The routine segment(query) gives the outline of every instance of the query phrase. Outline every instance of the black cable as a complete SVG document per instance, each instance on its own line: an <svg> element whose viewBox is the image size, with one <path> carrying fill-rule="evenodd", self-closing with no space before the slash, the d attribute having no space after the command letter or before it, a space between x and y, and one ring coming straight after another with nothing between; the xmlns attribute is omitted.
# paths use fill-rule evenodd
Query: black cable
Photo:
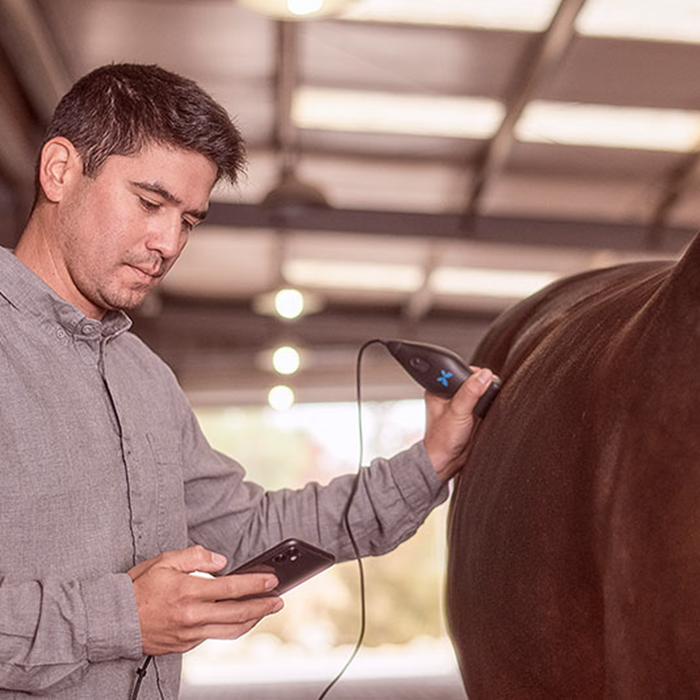
<svg viewBox="0 0 700 700"><path fill-rule="evenodd" d="M153 659L153 655L148 655L142 665L137 669L136 674L137 678L131 696L131 700L136 700L138 696L142 682L147 673L147 669L150 663Z"/></svg>
<svg viewBox="0 0 700 700"><path fill-rule="evenodd" d="M160 699L161 700L165 700L164 692L162 687L159 669L158 662L154 660L154 668L156 676L156 684Z"/></svg>
<svg viewBox="0 0 700 700"><path fill-rule="evenodd" d="M364 443L362 417L361 378L361 364L363 355L366 348L373 344L385 344L381 339L373 339L364 343L359 349L356 362L356 397L358 416L359 456L357 473L345 507L343 520L347 531L358 566L360 594L360 628L357 641L353 651L345 664L340 671L326 687L317 700L323 700L347 670L357 655L363 643L366 629L366 599L364 570L361 555L351 527L349 515L351 507L358 489L363 466ZM137 679L132 693L131 700L137 700L141 685L153 656L148 655L141 667L136 670Z"/></svg>
<svg viewBox="0 0 700 700"><path fill-rule="evenodd" d="M357 655L363 643L366 629L366 603L364 570L361 555L351 528L349 516L350 509L358 489L363 466L363 436L362 413L361 384L361 365L363 354L367 347L375 343L384 344L381 339L373 339L364 343L359 349L356 362L356 397L358 416L359 453L358 470L344 512L344 521L358 566L360 593L360 628L357 641L353 651L345 664L340 671L326 687L317 700L323 700L347 670Z"/></svg>

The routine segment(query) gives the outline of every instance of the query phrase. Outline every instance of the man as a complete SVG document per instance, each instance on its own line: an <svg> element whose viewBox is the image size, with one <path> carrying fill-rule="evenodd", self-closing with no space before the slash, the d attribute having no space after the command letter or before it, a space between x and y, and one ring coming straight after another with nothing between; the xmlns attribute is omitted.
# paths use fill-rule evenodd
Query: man
<svg viewBox="0 0 700 700"><path fill-rule="evenodd" d="M234 182L243 165L242 139L226 112L194 83L154 66L113 65L97 69L80 80L58 105L39 158L35 208L14 252L0 249L0 439L3 487L0 493L0 697L17 697L24 693L59 699L129 698L141 657L154 654L155 661L140 690L140 698L177 698L181 654L207 638L236 638L283 605L278 597L239 599L273 589L277 581L270 575L223 576L211 579L189 576L192 571L224 573L287 536L298 536L332 551L340 560L354 557L342 518L354 476L294 491L268 492L245 480L241 466L209 448L171 371L130 332L125 310L137 306L177 260L193 227L205 218L212 186L221 178ZM429 397L425 440L390 460L377 459L363 475L349 516L362 555L385 553L413 534L432 508L447 498L446 482L458 471L472 427L472 409L492 377L482 369L466 383L451 402Z"/></svg>

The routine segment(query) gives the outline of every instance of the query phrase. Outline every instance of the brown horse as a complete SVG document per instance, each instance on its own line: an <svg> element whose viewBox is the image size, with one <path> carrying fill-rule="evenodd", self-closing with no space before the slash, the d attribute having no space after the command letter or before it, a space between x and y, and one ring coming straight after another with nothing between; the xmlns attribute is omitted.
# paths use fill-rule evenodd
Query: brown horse
<svg viewBox="0 0 700 700"><path fill-rule="evenodd" d="M679 262L636 263L586 273L558 282L508 311L497 320L476 352L473 363L493 367L505 383L473 440L467 468L458 483L451 503L447 599L450 628L469 700L576 698L700 698L700 287L700 238L696 238Z"/></svg>

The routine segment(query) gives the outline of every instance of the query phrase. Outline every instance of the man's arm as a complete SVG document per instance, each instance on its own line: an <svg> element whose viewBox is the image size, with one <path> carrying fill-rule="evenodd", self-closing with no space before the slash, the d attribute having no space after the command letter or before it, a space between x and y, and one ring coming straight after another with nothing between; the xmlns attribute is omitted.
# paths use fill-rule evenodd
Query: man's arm
<svg viewBox="0 0 700 700"><path fill-rule="evenodd" d="M145 654L163 654L187 651L208 638L236 638L247 632L263 617L282 609L282 599L271 597L239 601L242 597L271 590L278 584L273 575L249 575L201 579L188 575L194 571L217 573L227 565L226 558L199 545L183 550L170 552L141 563L129 572L134 584ZM487 369L472 376L450 401L428 396L428 420L425 441L390 460L376 460L371 469L362 469L350 514L351 528L363 554L377 554L388 551L412 535L431 509L446 497L444 483L462 466L465 447L475 423L471 412L492 378ZM324 487L313 483L300 490L265 493L260 487L242 481L242 471L238 465L223 463L227 470L217 479L202 480L200 493L188 498L194 512L200 511L207 521L189 531L194 539L218 541L222 549L237 549L240 560L288 535L294 535L332 547L339 559L355 556L348 540L343 514L355 481L355 475L340 477ZM228 512L215 518L217 499ZM220 501L227 488L229 497Z"/></svg>
<svg viewBox="0 0 700 700"><path fill-rule="evenodd" d="M6 579L0 580L0 689L33 693L54 692L79 682L88 670L90 664L119 658L138 659L141 655L140 631L131 582L127 574L111 574L88 580L63 580L52 578L14 583Z"/></svg>
<svg viewBox="0 0 700 700"><path fill-rule="evenodd" d="M81 682L92 664L121 659L138 660L145 654L163 654L187 651L208 638L236 638L248 631L263 617L282 609L282 600L272 596L242 601L236 598L268 592L278 584L274 576L254 574L208 579L188 575L193 571L216 572L226 564L225 558L197 546L185 550L167 553L141 563L125 574L111 574L88 580L69 580L47 579L17 583L0 581L0 690L37 694L53 693Z"/></svg>
<svg viewBox="0 0 700 700"><path fill-rule="evenodd" d="M286 489L268 492L245 479L245 473L239 464L211 450L192 415L185 452L185 492L190 540L211 550L227 553L230 569L287 537L299 537L331 551L340 560L353 558L354 554L344 521L344 512L356 480L358 484L350 512L351 527L363 556L386 553L411 536L435 506L444 501L448 494L445 483L462 465L466 447L474 425L472 411L479 397L486 391L492 375L487 370L473 374L451 401L428 396L428 419L425 440L389 459L377 458L357 476L350 474L336 478L326 485L311 483L298 490Z"/></svg>

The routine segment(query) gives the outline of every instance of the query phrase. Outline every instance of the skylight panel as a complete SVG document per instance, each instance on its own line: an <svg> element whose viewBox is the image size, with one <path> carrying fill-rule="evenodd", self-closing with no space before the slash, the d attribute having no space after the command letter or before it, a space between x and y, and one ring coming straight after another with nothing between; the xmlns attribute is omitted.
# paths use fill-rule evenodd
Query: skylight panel
<svg viewBox="0 0 700 700"><path fill-rule="evenodd" d="M390 133L477 139L487 139L494 135L502 120L504 113L503 105L496 100L478 97L428 96L383 93L378 92L302 87L295 93L292 110L292 119L298 128L373 133Z"/></svg>
<svg viewBox="0 0 700 700"><path fill-rule="evenodd" d="M543 31L549 24L558 4L558 0L382 0L356 0L342 15L342 19L394 23L435 25L533 32Z"/></svg>

